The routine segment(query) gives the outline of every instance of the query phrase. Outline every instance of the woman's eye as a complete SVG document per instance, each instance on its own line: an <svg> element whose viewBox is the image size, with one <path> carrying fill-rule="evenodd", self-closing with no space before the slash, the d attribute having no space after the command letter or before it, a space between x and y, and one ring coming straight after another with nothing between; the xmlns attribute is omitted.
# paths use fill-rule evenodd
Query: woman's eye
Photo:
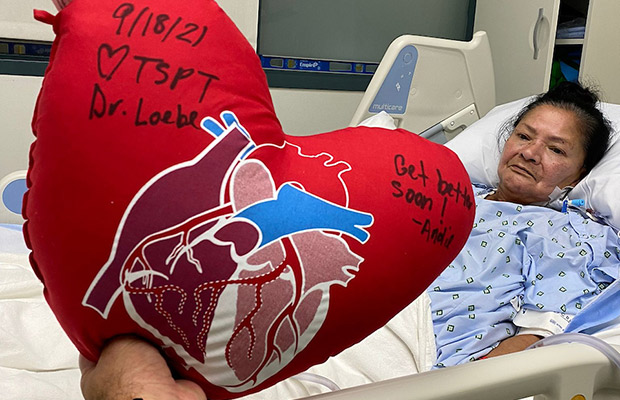
<svg viewBox="0 0 620 400"><path fill-rule="evenodd" d="M523 140L527 140L529 139L527 135L521 133L517 133L516 135L519 139Z"/></svg>

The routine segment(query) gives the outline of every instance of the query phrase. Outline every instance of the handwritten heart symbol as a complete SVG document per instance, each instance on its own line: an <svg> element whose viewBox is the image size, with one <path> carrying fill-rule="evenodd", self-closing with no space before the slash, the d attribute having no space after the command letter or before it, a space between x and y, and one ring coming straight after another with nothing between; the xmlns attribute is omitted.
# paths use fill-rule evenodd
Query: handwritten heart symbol
<svg viewBox="0 0 620 400"><path fill-rule="evenodd" d="M98 54L98 68L99 74L103 79L110 80L116 71L124 61L129 52L129 45L124 45L114 50L109 44L102 44L99 49Z"/></svg>

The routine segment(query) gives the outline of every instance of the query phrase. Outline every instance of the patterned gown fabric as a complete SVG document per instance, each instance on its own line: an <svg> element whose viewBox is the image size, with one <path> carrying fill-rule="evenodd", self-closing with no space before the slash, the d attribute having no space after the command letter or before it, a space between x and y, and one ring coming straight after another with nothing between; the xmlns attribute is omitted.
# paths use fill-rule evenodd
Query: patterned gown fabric
<svg viewBox="0 0 620 400"><path fill-rule="evenodd" d="M619 238L612 229L583 217L579 212L571 210L566 214L548 208L487 200L476 197L476 220L470 237L461 253L429 287L434 327L438 351L437 367L450 366L474 360L486 354L501 341L516 334L516 327L513 321L518 314L530 310L556 313L555 316L569 321L619 276L620 268Z"/></svg>

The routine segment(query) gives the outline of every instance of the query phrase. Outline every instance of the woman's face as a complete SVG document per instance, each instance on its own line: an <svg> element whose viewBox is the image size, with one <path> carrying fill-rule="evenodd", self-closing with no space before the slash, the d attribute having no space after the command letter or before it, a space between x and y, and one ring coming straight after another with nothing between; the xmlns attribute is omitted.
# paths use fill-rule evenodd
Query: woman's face
<svg viewBox="0 0 620 400"><path fill-rule="evenodd" d="M573 112L547 105L537 107L525 115L516 127L506 143L498 167L500 181L496 195L497 199L525 204L547 202L552 191L557 187L574 186L583 175L585 171L583 167L585 158L582 135L579 130L579 122Z"/></svg>

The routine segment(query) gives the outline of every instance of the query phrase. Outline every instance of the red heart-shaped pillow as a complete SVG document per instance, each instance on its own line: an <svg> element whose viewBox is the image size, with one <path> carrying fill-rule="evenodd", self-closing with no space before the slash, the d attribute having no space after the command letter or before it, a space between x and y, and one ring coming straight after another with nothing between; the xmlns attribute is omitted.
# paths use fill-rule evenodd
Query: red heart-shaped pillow
<svg viewBox="0 0 620 400"><path fill-rule="evenodd" d="M214 1L122 0L75 0L52 20L57 37L32 122L37 138L31 152L25 231L32 252L32 263L45 286L47 300L72 341L84 356L95 361L104 342L117 334L136 334L160 346L180 375L200 383L210 399L232 398L257 391L322 361L367 336L418 296L455 256L464 243L472 225L474 210L468 176L454 153L406 131L359 127L306 137L285 136L274 113L265 77L253 49Z"/></svg>

